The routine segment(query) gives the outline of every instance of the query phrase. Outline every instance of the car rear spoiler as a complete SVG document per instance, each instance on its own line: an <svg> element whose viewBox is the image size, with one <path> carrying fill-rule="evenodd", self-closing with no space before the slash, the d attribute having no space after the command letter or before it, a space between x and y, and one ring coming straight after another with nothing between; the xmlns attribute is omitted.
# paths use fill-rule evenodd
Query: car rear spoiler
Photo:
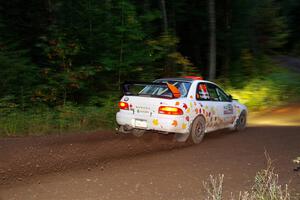
<svg viewBox="0 0 300 200"><path fill-rule="evenodd" d="M172 94L172 98L177 98L181 97L181 94L178 88L175 86L169 83L164 83L146 82L124 82L122 85L122 91L124 95L130 96L134 95L134 94L130 92L130 86L135 86L133 85L140 86L149 86L153 85L158 86L162 86L168 88L168 89ZM169 97L161 96L157 96L160 97L167 98Z"/></svg>

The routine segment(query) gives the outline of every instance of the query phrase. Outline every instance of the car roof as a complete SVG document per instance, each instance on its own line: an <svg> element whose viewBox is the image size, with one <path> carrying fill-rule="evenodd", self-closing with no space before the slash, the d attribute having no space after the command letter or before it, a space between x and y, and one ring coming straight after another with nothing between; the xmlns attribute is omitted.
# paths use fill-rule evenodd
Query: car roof
<svg viewBox="0 0 300 200"><path fill-rule="evenodd" d="M174 78L170 77L172 78L162 78L154 80L156 81L178 81L191 82L196 81L194 79L190 78L184 78L172 77Z"/></svg>
<svg viewBox="0 0 300 200"><path fill-rule="evenodd" d="M174 77L170 77L172 78L162 78L154 80L156 81L178 81L191 82L195 82L193 81L198 82L203 82L215 84L216 83L214 83L210 81L205 80L201 80L190 78Z"/></svg>
<svg viewBox="0 0 300 200"><path fill-rule="evenodd" d="M179 81L193 83L193 82L198 83L210 83L219 87L220 87L219 85L213 82L206 80L196 80L192 78L185 78L179 77L175 77L173 78L163 78L157 79L153 82L160 81Z"/></svg>

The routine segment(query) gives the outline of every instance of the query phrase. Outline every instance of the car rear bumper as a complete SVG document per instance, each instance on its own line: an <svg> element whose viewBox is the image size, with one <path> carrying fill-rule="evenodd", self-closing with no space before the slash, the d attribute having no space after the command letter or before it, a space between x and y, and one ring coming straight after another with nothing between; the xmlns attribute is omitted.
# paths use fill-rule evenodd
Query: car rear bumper
<svg viewBox="0 0 300 200"><path fill-rule="evenodd" d="M119 111L116 115L116 120L118 125L134 128L140 129L157 131L169 133L180 133L185 134L189 132L189 122L184 119L186 118L182 115L178 116L179 115L169 115L159 114L155 116L151 117L137 117L132 115L132 113L124 111Z"/></svg>

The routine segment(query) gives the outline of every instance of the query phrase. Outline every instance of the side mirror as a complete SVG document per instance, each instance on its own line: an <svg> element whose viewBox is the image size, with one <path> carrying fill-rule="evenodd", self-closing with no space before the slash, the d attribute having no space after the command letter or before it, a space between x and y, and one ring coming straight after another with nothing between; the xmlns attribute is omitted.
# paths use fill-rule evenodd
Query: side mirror
<svg viewBox="0 0 300 200"><path fill-rule="evenodd" d="M232 95L230 95L228 96L230 101L234 100L233 99Z"/></svg>

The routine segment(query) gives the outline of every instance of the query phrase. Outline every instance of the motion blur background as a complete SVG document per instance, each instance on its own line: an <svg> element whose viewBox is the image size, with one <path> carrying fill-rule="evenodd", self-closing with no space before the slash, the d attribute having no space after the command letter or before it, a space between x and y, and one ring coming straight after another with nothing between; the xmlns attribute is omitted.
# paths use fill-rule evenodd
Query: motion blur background
<svg viewBox="0 0 300 200"><path fill-rule="evenodd" d="M121 94L119 88L124 80L151 81L157 78L190 75L201 75L205 78L219 83L224 89L249 107L250 112L262 111L286 104L298 104L300 97L300 58L300 15L300 0L174 0L170 1L160 0L85 0L12 0L0 2L0 136L21 135L32 135L76 131L86 131L114 127L117 103Z"/></svg>

